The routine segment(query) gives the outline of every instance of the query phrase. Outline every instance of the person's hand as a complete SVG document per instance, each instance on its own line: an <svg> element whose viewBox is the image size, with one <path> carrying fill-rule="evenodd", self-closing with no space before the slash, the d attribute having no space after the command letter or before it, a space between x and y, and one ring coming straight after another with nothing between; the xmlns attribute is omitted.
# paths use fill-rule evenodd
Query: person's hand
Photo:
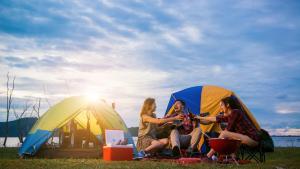
<svg viewBox="0 0 300 169"><path fill-rule="evenodd" d="M184 119L184 115L182 114L178 114L180 115L175 116L175 120L183 120Z"/></svg>
<svg viewBox="0 0 300 169"><path fill-rule="evenodd" d="M197 114L194 118L201 120L201 116L197 116Z"/></svg>
<svg viewBox="0 0 300 169"><path fill-rule="evenodd" d="M200 120L204 120L204 118L200 116L195 116L195 118Z"/></svg>

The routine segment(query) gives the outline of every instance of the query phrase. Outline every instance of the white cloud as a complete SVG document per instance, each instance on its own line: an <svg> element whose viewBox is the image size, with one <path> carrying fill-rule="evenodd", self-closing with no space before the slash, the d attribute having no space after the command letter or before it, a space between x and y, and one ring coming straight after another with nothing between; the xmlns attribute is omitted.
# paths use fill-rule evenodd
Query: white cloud
<svg viewBox="0 0 300 169"><path fill-rule="evenodd" d="M101 2L105 5L110 8L116 8L120 10L124 11L137 16L149 19L153 19L152 15L141 10L133 9L131 9L131 8L124 5L122 5L119 3L115 3L111 1L107 0L101 0Z"/></svg>
<svg viewBox="0 0 300 169"><path fill-rule="evenodd" d="M16 84L19 84L15 91L14 96L18 98L23 98L28 96L37 97L45 97L43 89L44 84L48 88L47 97L51 98L51 104L54 104L66 97L74 95L83 95L90 88L96 88L96 92L103 98L107 100L116 102L117 109L129 126L136 126L137 114L143 99L147 97L156 97L158 100L165 96L167 101L169 92L164 89L157 88L160 84L164 84L171 75L163 70L155 69L142 60L137 49L150 48L152 42L144 41L147 36L142 35L136 39L131 39L117 36L112 34L108 39L100 39L94 38L90 39L90 49L65 50L55 49L49 49L47 45L38 47L38 40L34 39L9 37L6 42L2 41L5 49L1 51L1 56L17 56L23 59L22 64L33 56L35 56L40 59L44 59L50 56L66 57L67 63L62 64L58 62L56 66L52 67L47 67L41 66L39 62L34 66L32 65L28 68L9 67L0 63L1 70L0 77L5 78L6 71L9 71L17 76ZM0 91L5 91L5 84L0 84ZM164 102L159 109L161 117L165 102ZM18 44L19 48L12 48L8 46ZM43 107L42 112L46 111L47 106ZM25 77L30 79L21 79ZM45 99L42 104L45 105ZM64 45L72 45L72 43ZM50 41L49 44L54 43Z"/></svg>
<svg viewBox="0 0 300 169"><path fill-rule="evenodd" d="M182 28L183 35L182 36L187 38L189 40L193 42L197 42L202 41L203 37L202 32L201 34L200 30L193 26L186 26Z"/></svg>
<svg viewBox="0 0 300 169"><path fill-rule="evenodd" d="M203 42L203 35L199 28L196 27L191 25L186 25L175 29L174 29L163 27L157 27L158 30L160 30L160 34L162 34L165 40L171 44L177 47L182 47L187 46L191 43L195 43L195 44Z"/></svg>
<svg viewBox="0 0 300 169"><path fill-rule="evenodd" d="M238 2L234 3L234 7L238 8L239 9L255 10L263 10L263 11L267 9L264 9L267 5L266 1L255 1L243 0L239 0L241 1L236 1Z"/></svg>
<svg viewBox="0 0 300 169"><path fill-rule="evenodd" d="M163 36L164 36L164 37L167 41L168 42L171 44L176 45L174 46L180 47L182 43L180 39L173 34L169 32L165 32Z"/></svg>
<svg viewBox="0 0 300 169"><path fill-rule="evenodd" d="M256 22L257 22L257 24L264 26L283 27L281 28L295 29L297 27L295 21L291 18L285 18L288 16L284 16L276 14L271 14L273 15L269 15L263 16L258 18Z"/></svg>
<svg viewBox="0 0 300 169"><path fill-rule="evenodd" d="M45 17L39 17L35 16L30 18L32 21L33 22L39 24L45 23L49 21L49 19Z"/></svg>
<svg viewBox="0 0 300 169"><path fill-rule="evenodd" d="M299 136L300 134L300 129L298 128L277 128L275 129L266 129L269 133L270 135L283 136L289 135L292 136Z"/></svg>
<svg viewBox="0 0 300 169"><path fill-rule="evenodd" d="M283 103L278 103L280 104L276 105L275 110L277 113L284 114L296 113L300 113L300 102L287 102Z"/></svg>
<svg viewBox="0 0 300 169"><path fill-rule="evenodd" d="M72 24L72 29L68 28L62 32L67 33L71 32L70 37L56 36L48 38L42 38L37 35L33 36L29 35L20 36L12 34L0 34L0 56L16 56L25 60L34 57L41 59L53 56L60 58L65 58L65 65L58 64L51 68L37 64L27 69L9 67L0 63L0 78L5 78L6 71L11 71L17 75L17 82L24 85L17 89L16 94L21 97L31 94L35 96L43 94L43 85L47 85L49 97L54 98L53 103L69 95L81 94L85 92L87 88L97 88L97 92L107 99L116 101L118 110L129 126L136 126L137 114L144 98L149 96L157 98L159 115L162 115L171 92L195 85L210 84L223 86L238 92L239 96L248 98L244 100L250 108L269 109L273 112L276 102L273 91L283 82L289 82L300 76L290 72L298 72L300 63L296 56L300 54L295 50L285 51L284 55L277 53L278 48L267 43L263 37L258 38L249 35L249 30L243 24L257 30L257 24L277 24L278 20L271 18L259 13L251 23L245 24L245 20L236 16L244 15L245 8L250 9L265 10L265 4L258 2L243 1L238 8L233 15L222 15L227 11L228 5L211 3L204 1L169 3L162 2L158 5L145 2L146 9L133 7L124 3L117 3L113 1L103 1L101 7L129 14L133 16L127 21L119 21L117 14L106 13L101 10L85 1L75 1L75 5L71 3L69 9L53 7L46 10L53 15L62 17ZM291 113L300 109L295 105L281 105L277 107L279 113ZM298 91L297 87L280 91L287 95L294 100L299 100L299 96L295 96ZM266 107L265 97L269 99L270 108ZM241 23L238 27L231 26L232 22ZM147 28L143 31L143 25L138 25L145 23ZM0 92L6 86L1 85ZM35 21L43 21L41 17ZM29 79L21 80L22 76ZM260 21L255 22L258 17ZM47 35L48 31L42 34Z"/></svg>
<svg viewBox="0 0 300 169"><path fill-rule="evenodd" d="M212 70L214 74L220 74L222 71L222 67L219 65L214 65L213 67L212 65Z"/></svg>

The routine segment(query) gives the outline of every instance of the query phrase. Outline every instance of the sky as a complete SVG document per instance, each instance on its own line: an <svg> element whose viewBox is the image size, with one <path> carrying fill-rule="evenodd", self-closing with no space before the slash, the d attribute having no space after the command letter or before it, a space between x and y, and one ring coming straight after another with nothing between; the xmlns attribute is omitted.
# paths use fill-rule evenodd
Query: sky
<svg viewBox="0 0 300 169"><path fill-rule="evenodd" d="M273 134L291 134L300 135L300 1L261 0L221 1L223 0L203 1L194 0L186 1L176 0L172 1L112 0L68 0L44 1L30 0L24 1L6 0L0 2L0 122L5 120L6 94L6 75L8 71L11 77L16 76L13 106L17 113L22 110L26 102L33 106L38 98L42 98L41 111L42 113L66 97L94 92L107 101L116 103L116 109L129 127L138 125L139 112L145 98L154 97L157 102L157 113L159 117L163 116L171 93L189 87L201 85L217 85L234 91L248 107L257 119L262 127L267 129ZM24 116L32 116L35 112L29 111ZM10 120L16 118L11 114Z"/></svg>

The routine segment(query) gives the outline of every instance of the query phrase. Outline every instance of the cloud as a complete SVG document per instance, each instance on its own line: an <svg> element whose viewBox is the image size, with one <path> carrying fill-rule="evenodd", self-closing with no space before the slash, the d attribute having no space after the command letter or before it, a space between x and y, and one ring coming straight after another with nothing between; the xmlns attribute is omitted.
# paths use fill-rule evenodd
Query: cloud
<svg viewBox="0 0 300 169"><path fill-rule="evenodd" d="M16 97L23 99L27 96L45 97L44 88L47 88L47 95L53 104L68 96L82 94L90 88L96 89L99 94L107 100L117 102L117 109L125 120L128 126L136 126L139 112L143 99L150 96L156 98L158 103L158 116L162 116L165 110L169 96L173 92L190 86L210 84L222 86L235 91L253 112L260 122L265 123L266 115L275 117L271 118L276 125L265 125L279 128L283 128L290 124L285 122L296 118L298 113L281 114L277 112L294 112L298 109L296 103L300 101L299 74L300 69L299 50L299 12L294 9L293 3L285 4L279 2L259 1L261 2L235 1L228 3L220 3L201 1L192 1L188 3L176 0L172 3L147 1L68 1L56 2L48 1L38 2L34 1L28 2L2 1L0 5L0 59L1 77L0 91L5 91L5 75L8 70L16 75ZM293 29L287 29L283 24L293 23ZM15 103L22 105L23 101L19 100ZM47 103L43 100L44 107L47 108ZM277 119L281 119L284 123L280 123Z"/></svg>
<svg viewBox="0 0 300 169"><path fill-rule="evenodd" d="M295 24L295 21L291 20L288 18L284 18L284 16L278 15L272 15L268 16L265 16L257 19L257 21L256 21L258 25L265 26L280 27L289 29L293 29L297 27Z"/></svg>
<svg viewBox="0 0 300 169"><path fill-rule="evenodd" d="M284 102L286 103L281 103L276 106L275 109L277 113L284 114L296 113L300 113L300 102Z"/></svg>
<svg viewBox="0 0 300 169"><path fill-rule="evenodd" d="M235 3L234 7L241 10L253 10L257 11L258 10L265 11L268 6L269 5L267 1L252 1L242 0L244 1L239 1L236 3Z"/></svg>
<svg viewBox="0 0 300 169"><path fill-rule="evenodd" d="M212 68L213 73L216 74L220 74L222 71L222 67L219 65L214 65Z"/></svg>
<svg viewBox="0 0 300 169"><path fill-rule="evenodd" d="M66 61L61 57L45 56L42 58L34 57L24 58L12 56L4 56L2 61L5 65L6 64L11 67L15 67L22 68L26 69L26 68L38 66L43 67L48 67L52 68L57 66L60 65L66 65Z"/></svg>
<svg viewBox="0 0 300 169"><path fill-rule="evenodd" d="M288 135L291 136L299 136L300 134L300 129L298 128L278 128L274 129L268 129L266 130L270 133L268 134L275 136L273 135L280 136Z"/></svg>

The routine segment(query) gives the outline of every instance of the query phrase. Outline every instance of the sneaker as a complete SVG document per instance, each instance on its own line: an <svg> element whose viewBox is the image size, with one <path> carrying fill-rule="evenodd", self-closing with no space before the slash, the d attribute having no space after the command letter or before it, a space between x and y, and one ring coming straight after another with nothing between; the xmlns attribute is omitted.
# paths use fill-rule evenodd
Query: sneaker
<svg viewBox="0 0 300 169"><path fill-rule="evenodd" d="M218 160L217 156L213 155L212 157L206 157L208 156L204 157L200 157L201 161L208 163L215 162Z"/></svg>
<svg viewBox="0 0 300 169"><path fill-rule="evenodd" d="M181 155L180 150L178 146L174 146L172 149L172 153L173 157L180 157Z"/></svg>
<svg viewBox="0 0 300 169"><path fill-rule="evenodd" d="M146 157L146 153L143 151L139 151L135 157L135 159L144 159L142 158Z"/></svg>
<svg viewBox="0 0 300 169"><path fill-rule="evenodd" d="M215 155L214 154L211 158L212 161L218 161L218 157Z"/></svg>

